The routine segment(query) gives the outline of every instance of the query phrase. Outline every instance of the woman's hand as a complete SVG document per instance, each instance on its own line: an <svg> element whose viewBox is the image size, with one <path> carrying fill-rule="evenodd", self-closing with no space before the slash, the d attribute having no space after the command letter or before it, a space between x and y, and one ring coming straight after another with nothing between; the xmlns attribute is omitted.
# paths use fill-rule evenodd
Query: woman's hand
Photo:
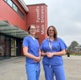
<svg viewBox="0 0 81 80"><path fill-rule="evenodd" d="M51 58L55 55L53 53L49 52L46 53L48 58Z"/></svg>
<svg viewBox="0 0 81 80"><path fill-rule="evenodd" d="M36 57L34 61L37 62L39 62L41 60L41 56L37 56L39 57Z"/></svg>

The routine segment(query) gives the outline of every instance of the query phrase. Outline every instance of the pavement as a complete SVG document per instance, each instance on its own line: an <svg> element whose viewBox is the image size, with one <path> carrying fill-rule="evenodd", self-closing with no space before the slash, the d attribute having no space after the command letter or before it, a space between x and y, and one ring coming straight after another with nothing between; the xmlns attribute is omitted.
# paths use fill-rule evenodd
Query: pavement
<svg viewBox="0 0 81 80"><path fill-rule="evenodd" d="M27 80L25 69L25 57L23 56L19 57L13 57L8 59L0 60L0 80ZM81 80L81 56L73 56L67 57L66 55L64 56L63 57L64 61L64 65L66 76L66 80ZM41 63L41 67L40 80L45 80L44 75L44 73L43 68Z"/></svg>

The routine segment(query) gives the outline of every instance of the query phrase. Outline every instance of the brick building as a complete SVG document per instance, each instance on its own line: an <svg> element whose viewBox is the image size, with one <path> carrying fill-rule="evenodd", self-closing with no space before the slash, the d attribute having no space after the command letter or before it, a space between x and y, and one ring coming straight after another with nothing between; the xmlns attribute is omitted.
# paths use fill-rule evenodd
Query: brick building
<svg viewBox="0 0 81 80"><path fill-rule="evenodd" d="M24 37L28 35L27 28L30 24L34 24L35 25L37 29L37 33L36 36L38 38L40 45L42 41L42 40L46 38L46 31L48 24L47 19L48 21L47 16L47 5L45 4L40 4L28 5L27 6L23 0L0 0L0 57L18 56L23 55L22 50L22 41Z"/></svg>

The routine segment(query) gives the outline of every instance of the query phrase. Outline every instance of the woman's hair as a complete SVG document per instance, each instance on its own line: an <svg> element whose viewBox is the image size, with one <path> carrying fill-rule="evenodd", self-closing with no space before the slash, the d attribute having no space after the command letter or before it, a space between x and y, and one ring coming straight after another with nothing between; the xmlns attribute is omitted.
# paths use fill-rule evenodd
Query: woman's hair
<svg viewBox="0 0 81 80"><path fill-rule="evenodd" d="M36 25L32 24L30 26L29 24L28 31L29 35L30 34L30 30L31 26L35 26Z"/></svg>
<svg viewBox="0 0 81 80"><path fill-rule="evenodd" d="M49 28L51 28L52 27L54 31L54 36L53 36L56 41L57 39L57 31L55 27L53 26L49 26L47 30L47 34L49 37Z"/></svg>

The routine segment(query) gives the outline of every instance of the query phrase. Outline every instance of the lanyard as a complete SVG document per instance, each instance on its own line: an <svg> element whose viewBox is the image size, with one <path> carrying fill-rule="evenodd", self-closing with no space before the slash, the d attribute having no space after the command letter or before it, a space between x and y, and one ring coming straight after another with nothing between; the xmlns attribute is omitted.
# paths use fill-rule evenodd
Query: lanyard
<svg viewBox="0 0 81 80"><path fill-rule="evenodd" d="M52 50L53 43L49 42L49 45L51 52Z"/></svg>

